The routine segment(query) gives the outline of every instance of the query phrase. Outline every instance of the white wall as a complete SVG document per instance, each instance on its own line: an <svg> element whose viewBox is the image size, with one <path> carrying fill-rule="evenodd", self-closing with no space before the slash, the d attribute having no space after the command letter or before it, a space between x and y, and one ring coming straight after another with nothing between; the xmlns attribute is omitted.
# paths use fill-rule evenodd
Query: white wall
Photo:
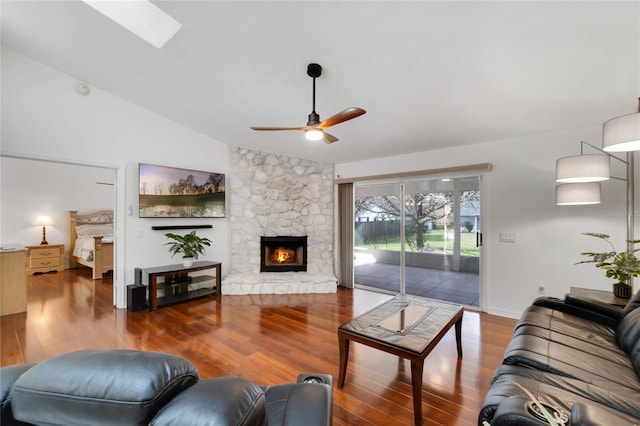
<svg viewBox="0 0 640 426"><path fill-rule="evenodd" d="M115 180L115 171L109 169L12 158L0 157L0 202L3 207L0 211L0 240L3 246L17 246L38 245L42 238L42 226L34 224L37 216L46 215L51 217L53 224L46 227L46 236L49 244L65 244L68 252L69 227L67 211L72 210L87 212L114 208L114 187L95 182L109 183L113 184Z"/></svg>
<svg viewBox="0 0 640 426"><path fill-rule="evenodd" d="M118 265L118 272L124 273L122 282L118 282L118 307L125 307L125 284L133 282L133 269L180 262L171 258L163 244L166 240L161 231L152 231L150 226L160 224L213 224L213 229L198 230L198 233L213 240L213 245L207 251L203 259L223 262L223 276L229 262L227 219L141 219L137 218L138 178L137 164L141 162L225 173L228 167L228 146L92 86L90 96L80 96L74 90L75 79L31 60L2 47L2 145L0 154L30 158L60 160L72 163L107 166L123 171L124 182L118 182L116 189L125 192L118 195L125 205L116 207L122 214L122 223L117 224L124 241L117 240L117 249L124 265ZM7 205L3 202L1 208L10 216L22 206ZM134 214L130 216L124 215L125 206L132 206ZM3 180L12 180L12 176L3 176Z"/></svg>
<svg viewBox="0 0 640 426"><path fill-rule="evenodd" d="M610 291L613 282L592 265L573 265L581 259L579 253L590 250L606 250L606 245L594 238L581 235L582 232L599 232L611 234L618 250L624 250L626 235L626 203L624 182L612 180L603 183L603 203L595 206L555 206L555 162L559 157L580 154L580 141L584 140L598 146L601 136L601 126L597 126L556 133L379 159L339 164L335 165L335 174L344 179L381 174L449 167L488 162L493 165L493 170L484 173L482 188L482 218L484 237L482 280L485 292L482 304L488 312L517 318L537 295L538 286L544 285L548 296L563 297L571 285ZM499 233L516 233L516 243L499 242ZM617 176L623 176L622 163L614 160L611 167Z"/></svg>
<svg viewBox="0 0 640 426"><path fill-rule="evenodd" d="M621 250L625 237L624 184L618 181L605 182L603 204L597 206L559 207L554 204L554 176L555 160L563 156L579 154L579 141L583 139L597 145L601 139L599 122L593 127L512 140L336 165L334 173L344 178L488 162L493 163L493 170L486 173L483 188L484 239L483 272L486 299L482 303L489 312L516 317L536 296L538 285L546 285L548 295L561 297L573 285L610 290L611 283L600 271L590 265L573 266L582 251L603 248L580 233L587 231L610 233ZM230 159L227 146L94 87L88 97L79 96L74 90L75 79L32 61L2 47L2 105L1 154L110 167L123 171L124 181L116 183L123 205L117 207L123 217L118 225L124 238L118 241L118 250L123 259L122 278L119 282L119 308L124 306L124 285L133 282L133 268L175 263L163 246L165 239L161 232L150 230L153 224L211 223L214 229L198 231L214 241L204 259L222 261L225 276L230 261L228 219L189 220L167 219L138 219L137 214L137 163L142 162L228 173ZM2 228L13 227L3 218L33 215L32 208L1 201ZM515 243L499 243L499 232L514 232L517 238ZM34 236L23 234L5 234L5 228L2 235L11 235L10 240L0 240L0 244L20 242L12 240L23 236L27 245ZM15 178L3 172L3 187ZM127 206L132 206L133 216L124 215Z"/></svg>

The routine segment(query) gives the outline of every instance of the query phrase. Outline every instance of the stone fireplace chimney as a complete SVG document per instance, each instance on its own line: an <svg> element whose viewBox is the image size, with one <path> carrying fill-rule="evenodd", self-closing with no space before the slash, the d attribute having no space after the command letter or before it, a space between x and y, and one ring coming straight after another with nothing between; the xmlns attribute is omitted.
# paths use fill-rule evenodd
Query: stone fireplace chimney
<svg viewBox="0 0 640 426"><path fill-rule="evenodd" d="M228 182L230 205L231 262L230 273L222 283L222 294L254 294L316 292L336 292L337 280L334 274L333 238L334 234L334 196L333 165L249 150L231 146L231 165ZM295 249L296 265L291 259L279 260L290 268L284 274L264 270L265 250L261 245L259 237L293 236L304 236L307 244L306 261L303 250ZM271 264L267 268L280 266Z"/></svg>

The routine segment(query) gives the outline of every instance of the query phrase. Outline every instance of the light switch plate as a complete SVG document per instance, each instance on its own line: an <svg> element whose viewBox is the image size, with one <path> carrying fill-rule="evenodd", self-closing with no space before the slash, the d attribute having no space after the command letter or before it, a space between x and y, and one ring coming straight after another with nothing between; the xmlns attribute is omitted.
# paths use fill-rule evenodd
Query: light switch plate
<svg viewBox="0 0 640 426"><path fill-rule="evenodd" d="M506 242L515 243L516 239L516 237L515 233L500 233L499 238L500 238L500 242Z"/></svg>

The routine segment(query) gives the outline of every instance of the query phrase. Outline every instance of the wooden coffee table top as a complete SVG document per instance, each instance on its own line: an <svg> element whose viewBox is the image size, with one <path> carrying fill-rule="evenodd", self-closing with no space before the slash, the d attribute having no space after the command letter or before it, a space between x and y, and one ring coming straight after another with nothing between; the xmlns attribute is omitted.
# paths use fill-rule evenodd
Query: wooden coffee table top
<svg viewBox="0 0 640 426"><path fill-rule="evenodd" d="M463 306L412 295L401 294L373 309L340 326L338 330L349 334L356 335L397 347L402 350L420 354L424 352L435 337L441 337L442 333L451 326L452 320L462 314Z"/></svg>

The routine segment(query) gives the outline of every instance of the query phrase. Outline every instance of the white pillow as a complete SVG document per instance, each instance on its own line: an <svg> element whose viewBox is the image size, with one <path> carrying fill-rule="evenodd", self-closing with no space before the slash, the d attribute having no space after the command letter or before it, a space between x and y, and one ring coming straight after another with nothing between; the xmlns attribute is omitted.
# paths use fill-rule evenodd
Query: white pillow
<svg viewBox="0 0 640 426"><path fill-rule="evenodd" d="M78 237L90 236L113 235L113 224L99 224L91 225L87 224L85 225L77 225L76 230Z"/></svg>

